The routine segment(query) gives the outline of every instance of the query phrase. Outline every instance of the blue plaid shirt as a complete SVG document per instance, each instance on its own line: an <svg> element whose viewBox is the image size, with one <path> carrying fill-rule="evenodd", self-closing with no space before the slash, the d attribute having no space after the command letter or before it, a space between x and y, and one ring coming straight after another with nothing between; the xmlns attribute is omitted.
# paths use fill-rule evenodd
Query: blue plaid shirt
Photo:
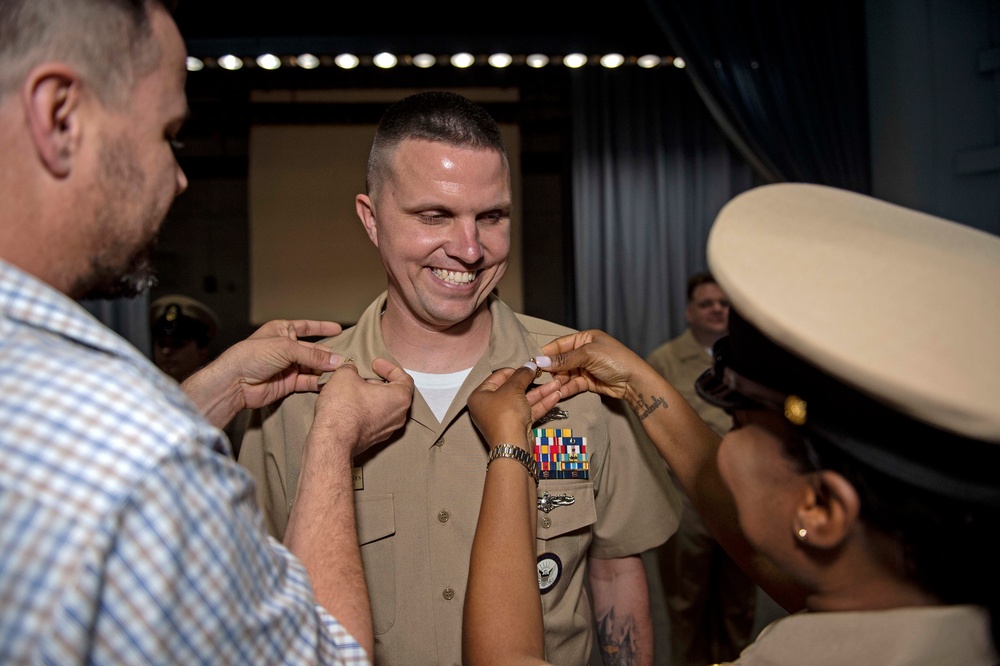
<svg viewBox="0 0 1000 666"><path fill-rule="evenodd" d="M228 457L228 444L220 432L206 422L174 382L162 374L126 342L102 326L72 300L0 260L0 663L55 664L367 664L363 648L323 609L316 605L306 573L297 559L265 533L249 475Z"/></svg>

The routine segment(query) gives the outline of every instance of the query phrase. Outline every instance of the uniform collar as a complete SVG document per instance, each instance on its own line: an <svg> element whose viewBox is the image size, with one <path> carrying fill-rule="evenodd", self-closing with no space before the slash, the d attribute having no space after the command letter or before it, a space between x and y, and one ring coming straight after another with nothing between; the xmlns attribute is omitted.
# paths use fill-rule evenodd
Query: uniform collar
<svg viewBox="0 0 1000 666"><path fill-rule="evenodd" d="M746 648L735 663L744 666L795 664L809 663L818 666L839 666L843 664L881 664L935 665L945 663L996 663L997 655L992 645L988 612L984 608L967 605L953 605L850 612L802 612L776 621L764 629L756 641Z"/></svg>
<svg viewBox="0 0 1000 666"><path fill-rule="evenodd" d="M697 358L704 361L706 357L711 358L711 352L699 344L690 328L686 328L682 334L677 338L677 356L683 360L688 360L693 358Z"/></svg>
<svg viewBox="0 0 1000 666"><path fill-rule="evenodd" d="M520 367L531 357L540 354L540 347L535 343L514 312L498 298L490 294L487 303L491 316L491 331L486 351L473 367L439 426L442 430L467 410L466 403L468 397L492 372L505 367Z"/></svg>
<svg viewBox="0 0 1000 666"><path fill-rule="evenodd" d="M465 412L468 395L494 371L504 367L520 367L531 357L540 353L540 348L512 310L498 298L490 294L487 303L491 316L491 329L486 351L476 362L442 421L438 422L422 399L416 399L410 413L411 419L440 435L457 418ZM371 360L379 356L399 365L386 347L380 324L380 316L386 304L387 292L383 292L365 311L353 328L341 335L350 336L341 353L354 357L361 377L373 378L374 374L370 368Z"/></svg>

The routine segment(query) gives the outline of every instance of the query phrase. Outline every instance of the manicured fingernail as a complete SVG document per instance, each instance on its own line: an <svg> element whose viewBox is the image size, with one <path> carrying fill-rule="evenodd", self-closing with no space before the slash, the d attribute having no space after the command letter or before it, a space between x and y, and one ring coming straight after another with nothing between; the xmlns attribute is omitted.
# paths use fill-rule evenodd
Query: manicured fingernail
<svg viewBox="0 0 1000 666"><path fill-rule="evenodd" d="M333 352L330 356L330 360L331 364L337 365L341 363L343 359L342 355Z"/></svg>
<svg viewBox="0 0 1000 666"><path fill-rule="evenodd" d="M547 356L536 356L535 361L538 367L547 368L551 366L551 358Z"/></svg>
<svg viewBox="0 0 1000 666"><path fill-rule="evenodd" d="M538 367L535 362L529 361L524 364L524 367L529 368L532 372L536 372L538 369Z"/></svg>

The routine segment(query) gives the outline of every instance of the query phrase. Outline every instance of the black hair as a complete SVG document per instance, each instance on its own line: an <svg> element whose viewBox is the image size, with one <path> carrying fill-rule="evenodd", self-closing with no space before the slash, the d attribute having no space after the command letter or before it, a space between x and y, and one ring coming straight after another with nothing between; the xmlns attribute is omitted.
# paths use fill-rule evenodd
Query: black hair
<svg viewBox="0 0 1000 666"><path fill-rule="evenodd" d="M686 288L687 300L688 303L692 302L694 293L697 288L698 287L705 284L718 284L710 272L702 272L696 273L688 279Z"/></svg>
<svg viewBox="0 0 1000 666"><path fill-rule="evenodd" d="M797 436L785 441L785 452L798 466L801 472L819 469L834 471L848 481L858 493L861 519L866 525L887 536L894 545L897 558L894 564L902 575L947 604L972 604L986 607L990 613L994 645L1000 645L1000 576L996 571L996 556L993 540L1000 529L1000 508L970 499L961 499L912 484L871 467L853 457L835 442L801 428ZM910 440L905 427L896 433L911 455L957 459L970 468L979 467L991 474L997 469L997 446L982 442L959 441L947 432L940 441Z"/></svg>

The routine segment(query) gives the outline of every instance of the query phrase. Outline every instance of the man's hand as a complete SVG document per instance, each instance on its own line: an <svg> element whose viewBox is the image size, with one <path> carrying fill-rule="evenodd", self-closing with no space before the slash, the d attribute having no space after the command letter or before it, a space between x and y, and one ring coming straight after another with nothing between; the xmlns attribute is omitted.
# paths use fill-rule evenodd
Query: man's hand
<svg viewBox="0 0 1000 666"><path fill-rule="evenodd" d="M560 400L559 381L552 381L526 392L536 374L536 366L530 362L518 369L504 368L493 373L469 395L468 402L471 418L486 440L490 448L502 443L508 443L525 448L531 424L554 406Z"/></svg>
<svg viewBox="0 0 1000 666"><path fill-rule="evenodd" d="M342 358L320 344L299 340L303 336L332 336L340 333L341 327L333 322L306 320L275 320L265 324L249 337L228 349L217 359L184 381L181 387L201 410L209 421L218 427L225 427L240 410L263 407L294 392L318 391L319 374L339 368Z"/></svg>
<svg viewBox="0 0 1000 666"><path fill-rule="evenodd" d="M414 387L412 378L399 367L384 359L374 359L372 369L381 379L362 379L353 363L347 363L339 367L324 386L316 402L315 413L310 439L350 441L352 456L362 452L374 444L383 441L404 424L412 399Z"/></svg>

